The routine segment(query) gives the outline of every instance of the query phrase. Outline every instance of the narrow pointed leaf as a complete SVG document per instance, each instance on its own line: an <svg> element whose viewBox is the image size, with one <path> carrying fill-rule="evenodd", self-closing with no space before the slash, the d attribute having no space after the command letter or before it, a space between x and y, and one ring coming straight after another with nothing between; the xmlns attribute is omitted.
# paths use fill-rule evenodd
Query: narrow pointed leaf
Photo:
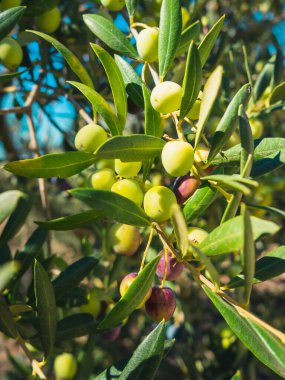
<svg viewBox="0 0 285 380"><path fill-rule="evenodd" d="M203 92L199 117L199 120L197 124L197 130L195 138L195 148L197 147L200 141L207 121L211 113L214 104L216 100L219 93L222 82L223 70L222 66L218 66L211 74L207 80L204 87Z"/></svg>
<svg viewBox="0 0 285 380"><path fill-rule="evenodd" d="M17 234L24 224L28 215L31 210L32 206L32 202L31 198L27 195L23 193L20 194L17 204L14 210L10 216L2 232L0 239L0 244L8 241L14 237Z"/></svg>
<svg viewBox="0 0 285 380"><path fill-rule="evenodd" d="M93 316L91 314L83 313L77 313L79 314L74 314L65 318L61 320L57 323L57 327L56 342L60 343L67 340L69 341L75 338L87 335L91 333L95 330L95 325Z"/></svg>
<svg viewBox="0 0 285 380"><path fill-rule="evenodd" d="M183 95L181 104L179 120L183 120L190 110L198 97L201 88L202 80L202 70L200 58L198 50L193 40L189 47L186 63L186 68L184 76L182 88L183 88Z"/></svg>
<svg viewBox="0 0 285 380"><path fill-rule="evenodd" d="M50 154L45 155L38 158L16 161L5 164L4 169L14 174L31 178L49 178L53 177L66 178L74 175L80 173L80 172L93 164L95 159L94 154L77 151L79 152L70 152Z"/></svg>
<svg viewBox="0 0 285 380"><path fill-rule="evenodd" d="M144 100L142 90L142 81L141 79L131 65L125 60L121 57L117 55L115 55L115 60L119 68L122 75L126 90L126 91L128 95L135 104L139 107L144 108Z"/></svg>
<svg viewBox="0 0 285 380"><path fill-rule="evenodd" d="M281 101L285 99L285 82L282 82L282 83L276 86L273 90L270 95L269 102L269 104L273 104L279 101Z"/></svg>
<svg viewBox="0 0 285 380"><path fill-rule="evenodd" d="M251 85L247 84L242 87L234 97L229 105L226 110L219 124L218 125L214 135L213 140L212 146L208 158L209 163L219 152L223 147L230 137L235 130L238 119L238 111L240 104L246 105L250 97L250 86Z"/></svg>
<svg viewBox="0 0 285 380"><path fill-rule="evenodd" d="M285 273L285 246L282 246L268 253L260 259L256 261L255 271L254 276L253 282L254 284L268 280L269 280L282 274ZM243 272L242 273L233 278L227 286L227 288L234 288L244 286L245 282L245 276Z"/></svg>
<svg viewBox="0 0 285 380"><path fill-rule="evenodd" d="M12 214L16 207L18 203L20 198L25 195L21 191L15 190L9 190L11 191L6 191L0 194L0 223L2 223L6 218Z"/></svg>
<svg viewBox="0 0 285 380"><path fill-rule="evenodd" d="M98 217L102 216L102 214L96 210L88 210L81 213L59 218L46 221L41 221L35 222L35 223L44 228L48 230L64 231L69 230L70 230L81 227L89 223L91 223L95 221Z"/></svg>
<svg viewBox="0 0 285 380"><path fill-rule="evenodd" d="M18 7L14 7L6 10L0 13L0 40L1 40L8 35L19 21L23 15L26 9L26 7L20 6Z"/></svg>
<svg viewBox="0 0 285 380"><path fill-rule="evenodd" d="M161 7L160 15L159 34L159 46L158 50L159 58L159 76L163 79L167 73L172 64L175 57L175 54L181 38L182 25L181 8L179 0L163 0Z"/></svg>
<svg viewBox="0 0 285 380"><path fill-rule="evenodd" d="M244 303L246 306L249 302L252 289L253 281L255 270L255 246L253 234L253 230L251 222L250 215L245 205L242 205L242 216L243 224L242 222L243 232L243 242L241 251L241 255L244 269L245 277L244 299Z"/></svg>
<svg viewBox="0 0 285 380"><path fill-rule="evenodd" d="M165 145L165 141L160 138L153 136L138 134L137 135L121 136L117 136L110 139L100 146L96 153L96 157L102 159L121 159L122 161L129 162L142 161L146 159L150 159L160 155L164 145Z"/></svg>
<svg viewBox="0 0 285 380"><path fill-rule="evenodd" d="M204 184L200 187L196 191L189 199L186 203L183 209L183 212L187 223L189 223L193 220L198 217L213 203L217 196L217 190L216 190L207 184Z"/></svg>
<svg viewBox="0 0 285 380"><path fill-rule="evenodd" d="M225 222L221 225L214 229L205 239L198 247L208 256L213 256L232 252L240 250L242 248L243 240L243 221L242 216L238 216ZM253 236L254 240L259 239L262 235L267 234L275 234L280 228L278 225L270 221L268 221L254 217L250 217L253 231Z"/></svg>
<svg viewBox="0 0 285 380"><path fill-rule="evenodd" d="M0 76L0 83L3 83L7 81L10 81L12 78L17 77L28 71L29 70L23 70L21 71L8 73L2 74Z"/></svg>
<svg viewBox="0 0 285 380"><path fill-rule="evenodd" d="M79 285L82 280L94 269L98 262L95 258L89 257L83 257L70 265L53 280L52 283L54 288L55 298L60 299L64 295L74 288Z"/></svg>
<svg viewBox="0 0 285 380"><path fill-rule="evenodd" d="M128 12L129 16L131 17L135 14L138 4L138 0L126 0L126 5Z"/></svg>
<svg viewBox="0 0 285 380"><path fill-rule="evenodd" d="M145 134L158 137L162 137L163 131L162 121L159 113L151 106L150 97L151 92L145 84L142 84L143 93L145 108Z"/></svg>
<svg viewBox="0 0 285 380"><path fill-rule="evenodd" d="M34 288L36 300L36 304L37 314L39 320L40 336L41 342L44 350L45 358L47 358L51 353L55 342L56 334L56 307L54 290L51 282L46 272L40 263L35 259L34 272Z"/></svg>
<svg viewBox="0 0 285 380"><path fill-rule="evenodd" d="M109 81L112 93L117 114L120 124L121 130L123 130L125 125L127 112L127 103L126 92L124 82L120 71L115 61L108 52L98 45L90 43L92 48L104 67Z"/></svg>
<svg viewBox="0 0 285 380"><path fill-rule="evenodd" d="M281 210L277 208L266 206L254 204L249 204L248 202L247 206L250 208L255 208L264 210L270 213L272 213L282 217L283 218L285 218L285 211Z"/></svg>
<svg viewBox="0 0 285 380"><path fill-rule="evenodd" d="M133 202L127 198L113 192L100 190L95 190L80 188L69 191L71 195L78 199L82 201L92 208L102 212L107 218L115 220L120 223L122 223L140 226L146 226L150 224L147 216L143 210Z"/></svg>
<svg viewBox="0 0 285 380"><path fill-rule="evenodd" d="M34 34L37 35L42 38L46 41L53 45L53 46L63 57L69 66L70 68L79 79L86 85L90 87L93 87L93 82L85 68L80 61L73 52L72 52L65 46L60 42L51 36L44 33L38 31L28 30L26 31Z"/></svg>
<svg viewBox="0 0 285 380"><path fill-rule="evenodd" d="M187 52L189 48L191 42L196 40L199 35L201 31L201 22L198 20L192 24L185 29L183 31L181 35L180 41L175 56L178 57Z"/></svg>
<svg viewBox="0 0 285 380"><path fill-rule="evenodd" d="M23 2L27 7L27 14L30 16L36 16L44 13L51 10L53 8L58 5L58 0L24 0Z"/></svg>
<svg viewBox="0 0 285 380"><path fill-rule="evenodd" d="M189 242L188 237L188 232L186 223L185 218L179 206L178 205L174 205L172 209L171 221L173 226L176 239L177 245L182 255L182 257L185 257L187 253L188 249Z"/></svg>
<svg viewBox="0 0 285 380"><path fill-rule="evenodd" d="M224 14L211 29L207 34L202 41L199 46L199 51L202 67L204 66L213 48L222 28L224 23L225 18Z"/></svg>
<svg viewBox="0 0 285 380"><path fill-rule="evenodd" d="M137 348L121 373L119 377L120 380L129 380L130 378L134 380L140 380L142 377L149 380L153 380L154 379L163 356L165 336L165 323L163 320L144 340Z"/></svg>
<svg viewBox="0 0 285 380"><path fill-rule="evenodd" d="M251 127L250 126L249 121L242 105L241 105L238 112L239 122L239 128L241 140L241 147L240 168L240 172L244 177L248 177L251 172L253 162L254 146Z"/></svg>
<svg viewBox="0 0 285 380"><path fill-rule="evenodd" d="M259 100L267 87L269 86L271 82L274 77L274 66L276 59L276 54L269 59L269 60L264 66L257 79L255 83L253 88L254 96L256 100Z"/></svg>
<svg viewBox="0 0 285 380"><path fill-rule="evenodd" d="M127 56L131 58L138 59L138 55L135 49L131 43L127 38L124 33L115 26L112 21L109 20L104 17L97 14L84 14L83 17L84 22L94 35L100 39L108 46L115 51Z"/></svg>
<svg viewBox="0 0 285 380"><path fill-rule="evenodd" d="M202 288L226 321L232 330L247 348L263 363L283 378L285 377L285 364L284 360L285 354L285 345L277 337L267 330L253 318L249 317L248 313L245 315L241 314L243 309L239 308L240 312L237 312L236 306L235 307L224 300L217 294L213 293L210 289L205 286Z"/></svg>
<svg viewBox="0 0 285 380"><path fill-rule="evenodd" d="M0 266L0 293L4 290L10 281L14 276L16 274L20 267L19 263L16 261L12 261Z"/></svg>
<svg viewBox="0 0 285 380"><path fill-rule="evenodd" d="M19 333L16 324L13 319L13 317L11 313L4 297L0 296L0 330L6 334L9 337L16 339L19 337Z"/></svg>
<svg viewBox="0 0 285 380"><path fill-rule="evenodd" d="M98 329L103 330L112 328L118 325L136 309L141 303L145 297L153 282L157 266L161 256L157 256L147 264L131 284L127 290L125 294L114 307L110 312L98 326Z"/></svg>
<svg viewBox="0 0 285 380"><path fill-rule="evenodd" d="M109 129L112 135L120 135L122 132L122 128L118 121L117 117L116 117L115 113L109 103L105 100L103 96L96 91L90 87L85 85L78 82L68 81L68 83L77 88L88 100L104 121Z"/></svg>

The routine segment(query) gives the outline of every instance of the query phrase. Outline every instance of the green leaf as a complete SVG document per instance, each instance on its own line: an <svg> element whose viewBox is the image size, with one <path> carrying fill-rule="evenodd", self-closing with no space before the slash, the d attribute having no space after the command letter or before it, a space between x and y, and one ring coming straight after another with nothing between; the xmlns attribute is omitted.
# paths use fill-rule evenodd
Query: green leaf
<svg viewBox="0 0 285 380"><path fill-rule="evenodd" d="M122 161L129 162L142 161L146 159L154 158L160 154L166 142L160 138L153 136L138 134L135 135L123 136L117 136L112 138L108 140L100 146L96 153L96 157L102 159L121 159Z"/></svg>
<svg viewBox="0 0 285 380"><path fill-rule="evenodd" d="M22 17L26 9L26 7L18 6L20 7L14 7L6 10L0 13L0 40L1 40L9 34Z"/></svg>
<svg viewBox="0 0 285 380"><path fill-rule="evenodd" d="M179 0L163 0L161 7L160 15L159 32L159 45L158 49L159 61L159 75L162 80L167 73L172 64L175 57L175 54L181 38L182 25L181 8Z"/></svg>
<svg viewBox="0 0 285 380"><path fill-rule="evenodd" d="M95 330L94 318L91 314L83 313L77 313L79 314L74 314L65 318L61 320L57 323L57 327L56 342L60 343L67 340L69 341L75 338L90 334Z"/></svg>
<svg viewBox="0 0 285 380"><path fill-rule="evenodd" d="M97 259L90 257L83 257L70 265L53 280L52 283L54 288L55 298L60 299L64 295L74 288L79 285L79 284L95 267L98 263Z"/></svg>
<svg viewBox="0 0 285 380"><path fill-rule="evenodd" d="M163 320L144 340L137 348L121 373L119 377L120 380L139 380L143 378L145 379L152 380L154 379L159 366L162 359L164 347L165 335L165 323Z"/></svg>
<svg viewBox="0 0 285 380"><path fill-rule="evenodd" d="M1 74L0 77L0 83L7 82L5 81L10 81L11 79L12 78L17 77L28 71L29 70L21 70L23 71L9 73Z"/></svg>
<svg viewBox="0 0 285 380"><path fill-rule="evenodd" d="M181 253L182 257L184 257L187 255L189 243L187 226L186 223L185 219L180 207L177 205L173 205L172 210L171 221L173 226L176 239L177 245Z"/></svg>
<svg viewBox="0 0 285 380"><path fill-rule="evenodd" d="M58 5L58 0L24 0L24 5L28 6L27 7L27 14L30 16L36 16L40 14L42 14L50 10L56 6Z"/></svg>
<svg viewBox="0 0 285 380"><path fill-rule="evenodd" d="M191 245L190 251L194 252L196 257L205 265L205 268L208 272L212 281L218 291L220 288L220 281L219 274L212 262L210 258L205 255L197 246L193 245Z"/></svg>
<svg viewBox="0 0 285 380"><path fill-rule="evenodd" d="M268 253L260 259L256 261L255 271L254 276L253 282L254 284L268 280L269 280L282 274L285 272L285 246L280 246L280 247ZM245 282L245 276L243 272L232 279L227 286L227 288L234 288L244 286Z"/></svg>
<svg viewBox="0 0 285 380"><path fill-rule="evenodd" d="M241 249L243 244L243 221L242 216L238 216L225 222L221 225L215 228L205 239L198 247L208 256L213 256L227 253L237 251ZM253 230L253 236L254 240L259 239L262 235L267 234L275 234L280 228L278 225L270 221L268 221L254 217L251 217L251 221Z"/></svg>
<svg viewBox="0 0 285 380"><path fill-rule="evenodd" d="M34 222L37 224L48 230L52 230L61 231L72 230L84 226L89 223L93 222L101 216L102 214L96 210L88 210L81 213L59 218L46 221L40 221Z"/></svg>
<svg viewBox="0 0 285 380"><path fill-rule="evenodd" d="M242 380L240 371L238 370L231 378L230 380Z"/></svg>
<svg viewBox="0 0 285 380"><path fill-rule="evenodd" d="M161 256L157 256L152 260L148 263L131 284L124 295L104 319L98 326L98 329L103 330L112 328L118 325L136 309L141 303L152 285L154 278L157 266Z"/></svg>
<svg viewBox="0 0 285 380"><path fill-rule="evenodd" d="M37 35L42 38L46 41L53 45L53 46L63 57L69 66L70 68L74 73L84 84L89 86L93 88L93 82L85 68L77 57L66 47L60 42L51 36L41 32L32 30L27 30L27 32Z"/></svg>
<svg viewBox="0 0 285 380"><path fill-rule="evenodd" d="M15 209L18 203L19 199L23 196L25 196L25 194L20 191L16 190L9 190L11 191L7 191L0 194L0 223L1 223L9 216L10 216Z"/></svg>
<svg viewBox="0 0 285 380"><path fill-rule="evenodd" d="M198 50L194 42L192 41L189 47L186 63L186 67L184 76L183 81L182 90L183 88L183 94L180 111L179 120L183 120L184 118L189 112L198 97L201 88L202 80L202 70L200 58Z"/></svg>
<svg viewBox="0 0 285 380"><path fill-rule="evenodd" d="M250 313L245 313L245 309L235 307L224 300L218 295L214 293L204 285L203 289L208 296L219 311L232 330L247 348L263 363L279 375L285 378L285 364L284 360L285 354L285 345L277 337L270 332L262 325L258 323L258 319L250 316Z"/></svg>
<svg viewBox="0 0 285 380"><path fill-rule="evenodd" d="M132 17L134 15L138 5L138 0L126 0L125 3L126 1L126 5L128 12L129 16Z"/></svg>
<svg viewBox="0 0 285 380"><path fill-rule="evenodd" d="M19 337L19 333L16 324L13 319L13 317L11 313L4 297L0 296L0 330L2 331L9 337L16 339Z"/></svg>
<svg viewBox="0 0 285 380"><path fill-rule="evenodd" d="M199 20L198 20L192 24L185 29L183 31L181 35L180 41L175 55L177 57L181 56L183 54L188 51L191 41L196 40L199 35L201 31L201 24Z"/></svg>
<svg viewBox="0 0 285 380"><path fill-rule="evenodd" d="M112 22L104 17L97 14L86 14L82 16L85 23L92 33L100 39L108 46L115 51L120 53L121 55L125 55L131 58L137 59L139 58L135 49L127 38Z"/></svg>
<svg viewBox="0 0 285 380"><path fill-rule="evenodd" d="M20 192L17 204L9 218L2 232L0 239L0 246L4 242L6 242L13 238L18 232L21 228L25 222L28 215L31 210L32 206L32 202L29 196Z"/></svg>
<svg viewBox="0 0 285 380"><path fill-rule="evenodd" d="M242 193L246 195L250 195L251 192L248 186L253 187L258 187L258 182L254 181L253 180L241 177L238 175L233 175L216 174L200 178L203 180L206 180L214 182L218 184L224 184L225 186L226 187L231 189Z"/></svg>
<svg viewBox="0 0 285 380"><path fill-rule="evenodd" d="M146 226L151 225L145 213L142 209L129 199L122 196L113 192L108 191L79 188L68 191L72 195L85 203L90 207L99 211L103 212L106 217L110 219L115 220L120 223L141 226Z"/></svg>
<svg viewBox="0 0 285 380"><path fill-rule="evenodd" d="M20 263L20 268L15 277L15 281L22 277L25 272L33 265L34 259L38 257L41 253L42 247L46 240L48 236L48 231L44 230L43 228L39 227L33 233L25 245L24 248L15 255L15 260Z"/></svg>
<svg viewBox="0 0 285 380"><path fill-rule="evenodd" d="M252 177L258 177L284 165L285 163L285 138L264 138L263 140L254 140L254 162L251 174ZM235 166L239 166L240 159L241 145L239 144L222 153L222 155L217 155L215 159L211 162L212 165Z"/></svg>
<svg viewBox="0 0 285 380"><path fill-rule="evenodd" d="M127 94L136 105L141 108L144 108L144 100L142 90L142 81L141 79L131 65L125 60L121 57L117 55L115 55L115 60L119 68L122 75L126 90Z"/></svg>
<svg viewBox="0 0 285 380"><path fill-rule="evenodd" d="M113 96L114 102L118 117L121 130L123 130L125 125L127 113L127 103L126 92L124 82L120 71L115 61L111 55L105 50L97 44L91 44L92 48L104 67L108 78Z"/></svg>
<svg viewBox="0 0 285 380"><path fill-rule="evenodd" d="M103 96L90 87L80 83L72 81L68 81L68 83L75 87L86 97L93 107L103 119L110 131L112 135L118 135L122 133L122 128L119 124L118 120L112 108L109 103L105 100Z"/></svg>
<svg viewBox="0 0 285 380"><path fill-rule="evenodd" d="M40 336L42 345L44 350L45 358L47 358L51 353L55 342L56 334L56 306L54 290L51 282L45 270L39 262L35 259L34 272L34 288L36 300L36 304L37 314L39 320Z"/></svg>
<svg viewBox="0 0 285 380"><path fill-rule="evenodd" d="M66 178L74 175L80 173L80 172L93 164L95 158L93 154L77 151L75 152L70 152L49 154L36 158L11 162L5 165L4 169L14 174L30 178L48 178L55 177Z"/></svg>
<svg viewBox="0 0 285 380"><path fill-rule="evenodd" d="M20 267L19 263L14 261L12 261L0 266L0 293L3 291L10 281L14 276L16 274Z"/></svg>
<svg viewBox="0 0 285 380"><path fill-rule="evenodd" d="M223 70L222 66L218 66L211 74L207 80L204 87L203 92L199 117L199 120L197 124L197 130L195 138L195 148L197 147L200 141L207 121L211 113L214 104L217 98L222 82Z"/></svg>
<svg viewBox="0 0 285 380"><path fill-rule="evenodd" d="M217 190L213 188L207 184L203 184L200 188L197 189L195 193L191 196L184 206L183 211L187 224L193 220L198 217L213 203L217 196Z"/></svg>
<svg viewBox="0 0 285 380"><path fill-rule="evenodd" d="M241 145L240 168L240 173L245 177L249 176L251 172L253 162L254 148L254 144L253 140L251 127L249 121L242 105L241 105L238 112L239 124L239 128L241 140Z"/></svg>
<svg viewBox="0 0 285 380"><path fill-rule="evenodd" d="M281 101L285 99L285 82L282 82L282 83L276 86L273 90L270 95L269 102L269 104L273 104L279 101Z"/></svg>
<svg viewBox="0 0 285 380"><path fill-rule="evenodd" d="M264 66L257 79L255 83L253 88L254 98L257 100L259 100L267 87L269 86L271 81L274 76L274 67L276 59L276 54L269 59L269 60Z"/></svg>
<svg viewBox="0 0 285 380"><path fill-rule="evenodd" d="M255 269L255 246L253 233L253 229L249 213L245 205L243 204L241 209L242 211L242 226L243 230L242 243L241 255L244 269L245 277L244 302L245 305L249 304L252 288Z"/></svg>
<svg viewBox="0 0 285 380"><path fill-rule="evenodd" d="M225 18L224 14L216 23L207 34L202 41L199 46L199 51L202 67L204 66L213 48L222 28L224 23Z"/></svg>
<svg viewBox="0 0 285 380"><path fill-rule="evenodd" d="M247 203L249 204L246 205L250 208L261 209L267 211L267 212L275 214L281 216L283 218L285 218L285 212L279 209L272 207L260 205L252 204Z"/></svg>
<svg viewBox="0 0 285 380"><path fill-rule="evenodd" d="M208 158L208 162L211 162L214 157L216 156L226 143L236 128L236 124L238 120L238 111L240 104L246 105L250 97L250 85L246 84L239 90L230 103L225 112L217 127L217 128L213 137L213 141L211 149Z"/></svg>

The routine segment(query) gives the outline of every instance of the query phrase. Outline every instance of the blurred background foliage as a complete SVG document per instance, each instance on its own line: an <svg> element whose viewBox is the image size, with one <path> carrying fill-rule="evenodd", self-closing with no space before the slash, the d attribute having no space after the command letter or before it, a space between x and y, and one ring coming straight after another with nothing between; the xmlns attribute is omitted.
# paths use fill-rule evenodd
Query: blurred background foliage
<svg viewBox="0 0 285 380"><path fill-rule="evenodd" d="M126 10L119 13L109 12L96 1L72 0L44 1L36 2L26 0L27 11L13 33L24 49L24 59L19 71L25 70L21 77L0 83L0 108L23 106L28 94L36 83L40 83L40 94L33 106L33 115L41 154L73 149L74 137L79 126L87 123L77 111L82 108L90 115L92 110L81 95L73 91L65 81L74 79L74 75L66 65L61 55L52 46L24 30L34 28L34 15L58 3L62 14L62 21L54 36L76 54L84 64L94 81L96 88L106 99L110 99L110 89L102 67L90 50L89 42L98 42L83 23L82 13L99 13L114 20L115 24L125 33L129 33ZM244 379L272 380L280 378L257 361L240 344L196 284L185 274L173 285L179 301L174 321L167 325L167 338L177 340L175 346L168 354L160 367L157 379L229 380L239 366L244 368ZM217 64L222 64L225 71L222 96L217 99L214 112L206 127L210 130L223 113L223 103L248 80L244 64L243 48L245 44L254 83L270 58L279 51L284 61L285 41L285 5L282 0L246 1L209 0L189 1L183 0L183 27L201 19L201 31L205 34L222 15L227 14L223 30L206 66L206 72L211 72ZM86 373L97 373L114 363L126 358L150 331L153 325L143 312L137 311L129 319L128 323L106 335L79 339L69 342L62 342L62 347L75 353ZM78 258L99 252L103 236L96 225L71 232L53 232L52 249L53 255L46 263L46 267L61 270ZM96 268L90 282L83 288L81 296L85 298L84 289L95 289L96 298L100 300L99 312L103 315L111 300L118 298L117 282L126 274L138 269L140 252L127 260L123 257L117 258L112 254L104 258ZM32 157L26 116L22 114L0 115L0 161ZM285 300L285 276L254 287L252 310L280 330L285 330L284 312L280 310ZM15 250L22 246L34 229L33 220L43 219L37 181L0 172L0 191L15 189L21 190L31 195L34 205L30 216L24 227L14 240L11 250ZM51 212L54 218L70 212L72 207L82 207L62 191L71 187L85 185L91 169L66 181L53 178L48 183ZM256 203L285 210L285 191L284 168L263 179L253 198ZM269 113L265 88L264 98L258 106L257 113L264 126L264 137L283 137L285 132L285 110L277 109ZM0 379L23 379L27 369L25 360L17 354L16 346L8 346L8 352L0 352ZM160 0L141 0L136 21L158 26ZM132 132L140 132L143 127L143 115L130 103L126 129ZM216 263L225 279L232 277L240 270L238 260L233 256L220 264L217 258ZM200 227L211 229L216 219L221 215L224 205L215 203L206 216L198 222ZM260 255L266 246L272 248L285 243L285 235L281 232L258 243L257 250ZM183 78L185 56L176 60L174 70L168 74L171 79L179 83ZM158 183L164 181L158 172L153 172L152 179ZM62 307L61 313L67 313L75 309ZM266 216L266 211L257 210L255 215ZM273 220L282 225L282 219L273 215ZM136 69L139 73L142 67L138 65ZM7 72L1 65L0 72ZM160 246L154 242L153 249ZM108 293L104 290L111 284ZM31 279L27 276L27 285Z"/></svg>

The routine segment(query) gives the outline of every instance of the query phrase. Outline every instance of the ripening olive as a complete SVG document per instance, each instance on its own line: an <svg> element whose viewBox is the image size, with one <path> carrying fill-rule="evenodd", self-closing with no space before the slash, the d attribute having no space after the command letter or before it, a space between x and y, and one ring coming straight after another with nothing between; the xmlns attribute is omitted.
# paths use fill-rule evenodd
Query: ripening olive
<svg viewBox="0 0 285 380"><path fill-rule="evenodd" d="M74 377L77 371L77 362L75 358L72 354L68 353L64 353L60 355L59 355L55 358L54 367L54 371L56 376L56 380L72 380Z"/></svg>
<svg viewBox="0 0 285 380"><path fill-rule="evenodd" d="M122 179L124 180L120 180L113 184L111 191L116 193L129 199L135 203L140 207L143 201L143 193L141 188L139 184L136 180L128 179Z"/></svg>
<svg viewBox="0 0 285 380"><path fill-rule="evenodd" d="M109 235L109 241L112 248L115 253L124 255L128 256L132 256L137 250L139 246L141 241L139 229L137 227L125 224L115 224L110 228Z"/></svg>
<svg viewBox="0 0 285 380"><path fill-rule="evenodd" d="M109 9L109 10L114 11L118 11L122 9L125 5L125 0L101 0L102 5Z"/></svg>
<svg viewBox="0 0 285 380"><path fill-rule="evenodd" d="M158 112L165 114L173 112L180 108L183 92L182 87L178 84L174 82L168 81L157 84L152 91L151 96L151 103L153 108Z"/></svg>
<svg viewBox="0 0 285 380"><path fill-rule="evenodd" d="M166 221L170 218L172 210L172 206L177 203L176 198L173 192L169 188L162 186L154 186L145 194L144 201L144 209L147 215L154 220L160 222Z"/></svg>
<svg viewBox="0 0 285 380"><path fill-rule="evenodd" d="M166 280L171 281L175 280L179 277L182 272L184 268L184 266L182 263L178 262L176 258L172 256L170 252L166 252L167 258L167 262L166 260L165 253L162 255L157 267L156 273L158 277L162 279L164 277L165 271L166 269ZM167 268L165 268L166 266L167 264Z"/></svg>
<svg viewBox="0 0 285 380"><path fill-rule="evenodd" d="M42 31L46 33L52 33L56 31L60 24L61 20L61 15L60 11L58 7L55 7L50 10L37 16L36 15L35 22L36 26Z"/></svg>
<svg viewBox="0 0 285 380"><path fill-rule="evenodd" d="M182 204L196 191L200 184L200 181L196 178L192 176L188 175L184 175L186 176L178 177L173 185L173 189L177 199L178 204Z"/></svg>
<svg viewBox="0 0 285 380"><path fill-rule="evenodd" d="M128 178L136 176L139 172L142 166L142 162L124 162L119 159L115 159L115 170L118 175L125 178Z"/></svg>
<svg viewBox="0 0 285 380"><path fill-rule="evenodd" d="M120 285L120 293L122 297L123 297L126 292L131 284L137 276L139 274L135 273L130 273L124 277ZM137 308L138 309L139 309L144 306L145 302L150 298L152 291L152 289L150 288L147 293L143 300Z"/></svg>
<svg viewBox="0 0 285 380"><path fill-rule="evenodd" d="M87 152L91 153L95 153L99 146L107 140L107 135L103 128L100 126L96 124L88 124L79 130L75 137L75 146L78 150Z"/></svg>
<svg viewBox="0 0 285 380"><path fill-rule="evenodd" d="M147 313L151 318L157 322L161 322L164 318L166 322L171 318L175 310L176 306L176 298L174 292L170 288L166 287L162 288L158 287L152 287L152 293L150 297L145 304Z"/></svg>
<svg viewBox="0 0 285 380"><path fill-rule="evenodd" d="M161 156L162 162L164 168L168 174L175 177L182 176L188 173L193 165L194 157L194 151L192 146L188 142L180 141L168 141L163 148Z"/></svg>
<svg viewBox="0 0 285 380"><path fill-rule="evenodd" d="M6 10L10 8L20 6L22 0L4 0L0 1L0 9L2 10Z"/></svg>
<svg viewBox="0 0 285 380"><path fill-rule="evenodd" d="M149 62L153 62L158 60L158 40L159 32L158 28L152 27L150 28L146 28L141 31L138 35L136 43L137 43L137 49L140 56L143 60Z"/></svg>
<svg viewBox="0 0 285 380"><path fill-rule="evenodd" d="M116 177L114 171L111 169L107 168L105 169L101 169L96 172L91 176L90 181L92 187L97 190L102 190L111 191L111 189L113 185L116 181Z"/></svg>
<svg viewBox="0 0 285 380"><path fill-rule="evenodd" d="M21 47L18 42L14 39L10 37L4 37L0 42L0 61L9 69L14 69L20 65L22 61L23 57L23 52Z"/></svg>

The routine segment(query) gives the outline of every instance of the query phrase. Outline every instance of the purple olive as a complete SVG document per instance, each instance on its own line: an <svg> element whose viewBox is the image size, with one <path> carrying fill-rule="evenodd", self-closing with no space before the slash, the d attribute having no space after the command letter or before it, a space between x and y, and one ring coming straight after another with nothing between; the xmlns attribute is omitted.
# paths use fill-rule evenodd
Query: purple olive
<svg viewBox="0 0 285 380"><path fill-rule="evenodd" d="M176 260L176 258L172 257L171 253L167 252L168 261L167 266L167 273L166 280L172 281L177 279L180 275L184 269L184 265ZM157 268L156 273L159 278L163 278L164 276L166 262L165 257L165 253L161 258L158 264Z"/></svg>
<svg viewBox="0 0 285 380"><path fill-rule="evenodd" d="M188 175L183 175L185 176L178 177L175 182L173 186L173 190L176 196L178 204L182 204L196 191L200 184L200 181L196 178L192 176Z"/></svg>
<svg viewBox="0 0 285 380"><path fill-rule="evenodd" d="M163 320L168 321L172 316L175 310L176 306L176 299L175 294L170 288L166 287L162 288L158 287L153 287L151 296L148 300L145 305L146 311L151 318L157 322L159 322Z"/></svg>

